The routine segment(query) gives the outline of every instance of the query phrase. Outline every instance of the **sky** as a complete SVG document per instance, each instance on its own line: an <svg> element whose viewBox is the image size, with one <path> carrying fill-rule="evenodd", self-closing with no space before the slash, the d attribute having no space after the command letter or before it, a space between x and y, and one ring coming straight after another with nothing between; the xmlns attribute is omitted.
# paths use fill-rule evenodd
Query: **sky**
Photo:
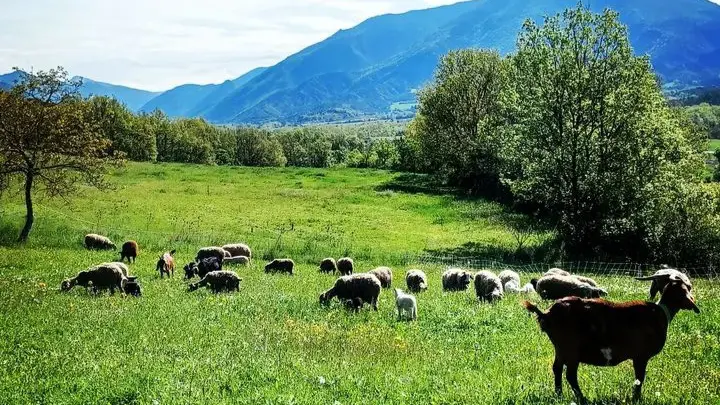
<svg viewBox="0 0 720 405"><path fill-rule="evenodd" d="M79 75L96 80L159 92L184 83L215 83L234 78L256 67L272 65L308 46L323 40L339 30L350 28L372 16L388 13L396 13L454 3L459 0L30 0L20 1L12 0L0 6L0 74L9 72L12 67L41 70L63 65L72 75Z"/></svg>

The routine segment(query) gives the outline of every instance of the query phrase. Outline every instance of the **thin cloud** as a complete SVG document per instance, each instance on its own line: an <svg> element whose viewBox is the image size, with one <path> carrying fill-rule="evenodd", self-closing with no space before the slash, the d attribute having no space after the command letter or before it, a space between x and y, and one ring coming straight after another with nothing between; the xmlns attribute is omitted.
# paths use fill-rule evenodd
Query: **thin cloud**
<svg viewBox="0 0 720 405"><path fill-rule="evenodd" d="M215 83L235 77L256 67L271 65L300 50L324 39L340 29L347 29L372 16L388 13L395 13L453 3L457 0L254 0L151 0L31 0L3 5L0 15L0 45L0 73L9 71L11 67L42 69L63 65L72 73L97 80L152 90L163 90L183 83Z"/></svg>

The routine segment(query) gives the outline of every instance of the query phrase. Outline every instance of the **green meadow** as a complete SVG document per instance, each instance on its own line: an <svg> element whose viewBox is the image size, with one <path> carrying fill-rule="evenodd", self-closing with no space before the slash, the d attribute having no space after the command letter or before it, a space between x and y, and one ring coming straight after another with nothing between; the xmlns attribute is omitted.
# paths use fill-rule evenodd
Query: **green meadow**
<svg viewBox="0 0 720 405"><path fill-rule="evenodd" d="M552 386L552 345L520 304L523 298L539 303L537 295L508 297L494 305L478 303L472 292L443 293L439 284L444 265L414 263L416 255L503 254L517 250L517 233L512 229L525 220L496 203L466 198L422 183L422 179L385 171L349 169L246 168L132 163L109 176L114 189L104 192L88 189L69 201L38 198L36 225L27 246L14 244L24 211L19 195L5 194L0 203L0 404L101 404L371 404L467 403L478 404L569 404L574 400L566 383L564 398L555 397ZM665 349L650 362L644 393L647 404L720 404L720 282L696 279L693 286L701 314L681 312L671 324ZM336 302L329 307L319 306L318 294L331 287L336 277L317 272L317 264L323 257L353 256L358 272L386 264L394 269L394 286L404 287L403 274L410 268L422 268L429 276L429 290L418 295L419 319L415 322L397 322L392 291L382 291L378 311L347 312ZM82 248L83 235L90 232L106 234L119 245L126 240L137 240L142 250L136 263L129 266L144 287L141 299L103 294L95 298L79 287L66 294L59 291L60 281L96 263L117 259L114 252L91 252ZM246 241L253 249L253 265L233 268L243 279L240 293L214 295L206 290L189 293L181 269L201 246ZM628 403L634 378L630 362L614 368L580 367L580 384L592 404ZM625 276L595 276L615 300L645 299L649 286ZM267 275L262 271L266 259L291 256L297 263L295 276ZM176 248L178 268L173 279L160 279L154 268L158 254ZM541 231L527 235L526 248L540 247L553 236ZM523 283L535 274L522 273Z"/></svg>

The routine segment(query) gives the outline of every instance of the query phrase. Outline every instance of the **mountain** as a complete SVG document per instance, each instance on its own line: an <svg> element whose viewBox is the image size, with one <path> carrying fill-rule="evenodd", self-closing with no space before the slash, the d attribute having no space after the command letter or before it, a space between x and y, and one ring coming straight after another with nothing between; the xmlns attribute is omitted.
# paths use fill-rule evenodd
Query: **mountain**
<svg viewBox="0 0 720 405"><path fill-rule="evenodd" d="M153 92L131 88L129 87L105 83L92 80L87 78L81 77L82 81L82 85L79 92L86 97L94 95L97 96L106 96L114 98L127 105L127 107L133 111L137 111L147 102L160 94L159 92Z"/></svg>
<svg viewBox="0 0 720 405"><path fill-rule="evenodd" d="M140 109L140 111L151 112L157 109L161 110L167 115L171 117L190 117L203 115L209 110L213 108L216 104L253 79L262 73L267 68L257 68L233 80L228 80L220 84L210 84L206 85L190 84L182 85L169 90L146 102Z"/></svg>
<svg viewBox="0 0 720 405"><path fill-rule="evenodd" d="M115 85L96 81L82 77L77 77L82 79L82 85L79 92L86 97L93 95L112 97L125 104L133 111L137 111L140 107L160 93L145 91L123 86ZM15 71L8 74L0 75L0 90L6 90L12 88L17 81L21 79L21 73Z"/></svg>
<svg viewBox="0 0 720 405"><path fill-rule="evenodd" d="M472 47L498 49L504 54L514 51L517 34L526 18L541 21L543 16L555 14L577 4L577 0L476 0L452 5L394 15L374 17L349 30L342 30L325 40L291 56L234 90L212 107L203 111L192 111L214 122L259 123L275 121L297 123L327 111L347 111L351 114L387 114L392 103L415 100L414 92L429 81L441 56L453 49ZM590 7L597 13L607 7L618 10L622 22L628 26L630 38L636 53L650 55L654 67L664 81L681 87L716 84L720 82L720 6L705 0L678 0L659 2L655 0L593 0Z"/></svg>

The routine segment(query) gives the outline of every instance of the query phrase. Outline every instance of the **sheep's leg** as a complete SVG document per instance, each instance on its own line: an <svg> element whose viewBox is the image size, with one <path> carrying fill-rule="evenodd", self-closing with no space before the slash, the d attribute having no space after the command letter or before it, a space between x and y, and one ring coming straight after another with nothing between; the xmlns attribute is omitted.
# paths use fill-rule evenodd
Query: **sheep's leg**
<svg viewBox="0 0 720 405"><path fill-rule="evenodd" d="M411 312L412 320L416 320L417 318L417 311L416 307L412 307Z"/></svg>
<svg viewBox="0 0 720 405"><path fill-rule="evenodd" d="M579 403L584 404L585 402L584 397L580 389L577 378L577 375L579 363L577 362L568 363L567 368L566 377L568 382L572 388L576 396Z"/></svg>
<svg viewBox="0 0 720 405"><path fill-rule="evenodd" d="M633 362L634 371L636 379L634 383L633 394L633 401L637 401L641 399L641 395L642 385L646 376L646 369L648 361L647 359L634 359Z"/></svg>
<svg viewBox="0 0 720 405"><path fill-rule="evenodd" d="M553 365L554 380L555 386L556 395L561 396L562 394L562 377L563 369L564 365L561 359L556 355Z"/></svg>
<svg viewBox="0 0 720 405"><path fill-rule="evenodd" d="M374 298L373 296L372 305L374 310L377 311L378 311L377 303L378 299L378 298L376 295Z"/></svg>

